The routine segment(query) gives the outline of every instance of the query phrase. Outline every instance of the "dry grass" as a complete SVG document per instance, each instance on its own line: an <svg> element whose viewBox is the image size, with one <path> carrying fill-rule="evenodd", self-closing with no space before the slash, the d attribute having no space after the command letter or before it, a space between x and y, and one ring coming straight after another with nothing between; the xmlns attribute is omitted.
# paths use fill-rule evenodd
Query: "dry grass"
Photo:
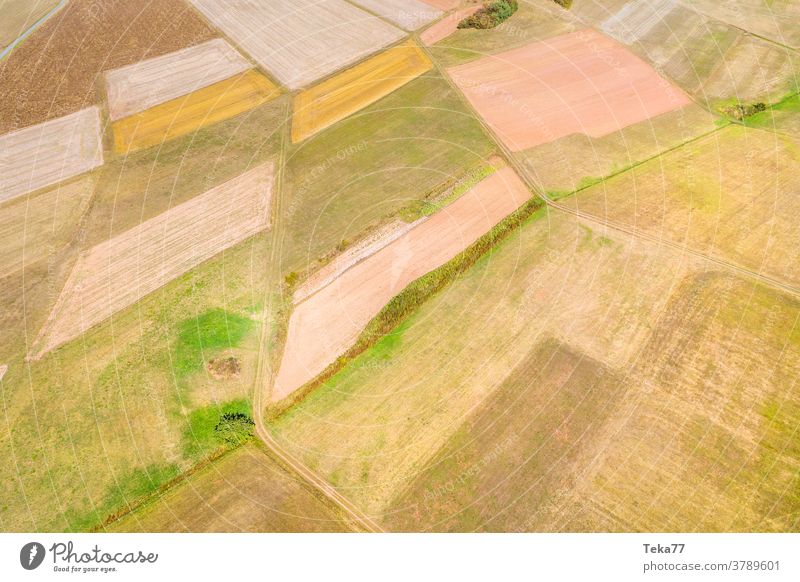
<svg viewBox="0 0 800 582"><path fill-rule="evenodd" d="M195 7L283 85L294 90L314 82L399 40L404 36L403 32L343 0L273 0L257 3L244 0L190 0Z"/></svg>
<svg viewBox="0 0 800 582"><path fill-rule="evenodd" d="M70 0L67 5L30 36L0 65L0 134L68 114L98 103L101 98L98 84L104 71L174 51L219 36L182 0L151 0L145 3L133 3L127 0Z"/></svg>
<svg viewBox="0 0 800 582"><path fill-rule="evenodd" d="M242 175L94 247L80 257L32 351L32 355L37 359L54 348L72 339L217 254L266 228L269 224L274 165L267 163Z"/></svg>
<svg viewBox="0 0 800 582"><path fill-rule="evenodd" d="M0 5L0 13L2 17L0 21L0 50L9 45L41 18L44 16L58 4L59 0L1 0Z"/></svg>
<svg viewBox="0 0 800 582"><path fill-rule="evenodd" d="M204 43L106 72L105 76L108 105L111 120L115 121L193 92L241 73L253 66L223 39L215 39Z"/></svg>
<svg viewBox="0 0 800 582"><path fill-rule="evenodd" d="M258 445L252 444L236 450L162 494L147 505L108 527L109 531L122 532L334 532L347 531L336 510L274 461Z"/></svg>
<svg viewBox="0 0 800 582"><path fill-rule="evenodd" d="M361 63L342 73L298 94L295 99L292 132L292 139L295 144L374 103L433 67L432 63L413 41L407 41Z"/></svg>
<svg viewBox="0 0 800 582"><path fill-rule="evenodd" d="M0 203L71 178L102 165L103 153L99 111L95 106L67 116L0 136Z"/></svg>
<svg viewBox="0 0 800 582"><path fill-rule="evenodd" d="M195 132L204 127L233 117L262 105L278 96L279 89L263 75L255 71L248 71L240 75L195 91L187 95L156 106L146 111L125 118L113 123L115 152L124 154L140 149L157 145L174 138Z"/></svg>
<svg viewBox="0 0 800 582"><path fill-rule="evenodd" d="M595 215L634 230L663 238L795 285L800 284L800 239L794 218L800 210L797 194L800 183L800 142L788 136L737 126L731 126L587 189L568 201L583 212Z"/></svg>

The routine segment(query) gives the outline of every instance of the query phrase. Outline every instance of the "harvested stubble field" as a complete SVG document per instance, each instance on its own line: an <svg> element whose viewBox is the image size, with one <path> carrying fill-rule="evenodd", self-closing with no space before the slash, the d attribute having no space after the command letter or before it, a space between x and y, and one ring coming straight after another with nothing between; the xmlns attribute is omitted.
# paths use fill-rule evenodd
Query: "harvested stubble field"
<svg viewBox="0 0 800 582"><path fill-rule="evenodd" d="M551 337L612 369L624 369L633 361L662 315L672 290L696 265L669 251L624 236L592 231L588 226L564 214L542 210L531 221L444 290L424 304L416 314L277 420L271 429L280 441L370 514L390 516L395 498L410 485L457 429L500 386L508 374L543 340ZM509 487L528 487L522 481L509 481Z"/></svg>
<svg viewBox="0 0 800 582"><path fill-rule="evenodd" d="M160 144L180 136L193 133L204 127L229 119L262 105L279 96L279 89L262 74L253 69L231 78L219 82L120 120L113 123L114 145L116 153L126 153Z"/></svg>
<svg viewBox="0 0 800 582"><path fill-rule="evenodd" d="M477 120L467 112L459 96L442 77L434 73L421 76L353 116L288 149L283 184L284 212L282 216L280 269L283 273L315 271L323 264L319 262L336 248L358 239L368 230L389 221L400 210L415 201L424 200L426 194L442 183L460 176L465 169L486 161L494 151L494 147Z"/></svg>
<svg viewBox="0 0 800 582"><path fill-rule="evenodd" d="M58 5L59 0L4 0L0 5L2 16L0 20L0 50L9 45L51 10Z"/></svg>
<svg viewBox="0 0 800 582"><path fill-rule="evenodd" d="M797 450L791 434L800 417L800 389L795 381L800 364L800 305L793 299L741 279L708 271L709 264L612 231L601 234L569 216L554 211L527 225L403 325L277 421L271 429L282 442L390 529L563 531L656 530L718 531L751 529L792 531L797 528Z"/></svg>
<svg viewBox="0 0 800 582"><path fill-rule="evenodd" d="M273 403L282 400L313 379L350 348L367 325L389 301L411 282L444 264L470 245L525 202L530 196L527 188L510 168L504 168L479 183L458 199L371 256L358 263L295 307L291 315L282 361L271 394Z"/></svg>
<svg viewBox="0 0 800 582"><path fill-rule="evenodd" d="M80 256L32 352L33 357L38 358L58 346L77 337L89 329L212 257L265 229L269 224L274 168L274 164L266 163L205 193L96 246Z"/></svg>
<svg viewBox="0 0 800 582"><path fill-rule="evenodd" d="M648 65L616 42L590 29L585 29L448 69L449 74L478 112L512 151L518 151L555 140L574 133L581 133L598 138L625 127L682 107L689 103L687 95L664 80Z"/></svg>
<svg viewBox="0 0 800 582"><path fill-rule="evenodd" d="M372 104L431 69L432 63L422 51L413 41L409 40L361 63L297 95L294 102L292 133L292 141L297 143Z"/></svg>
<svg viewBox="0 0 800 582"><path fill-rule="evenodd" d="M193 92L232 77L249 69L253 66L223 39L214 39L201 44L109 71L105 75L108 106L110 119L115 121Z"/></svg>
<svg viewBox="0 0 800 582"><path fill-rule="evenodd" d="M730 99L775 101L796 89L797 76L800 72L800 61L794 52L741 30L696 10L694 6L674 0L617 0L600 4L591 0L576 0L571 11L584 23L598 28L626 45L644 59L658 67L659 71L675 82L701 102L714 107L720 100Z"/></svg>
<svg viewBox="0 0 800 582"><path fill-rule="evenodd" d="M353 3L384 18L408 31L414 31L442 16L442 11L419 0L352 0Z"/></svg>
<svg viewBox="0 0 800 582"><path fill-rule="evenodd" d="M282 468L255 444L241 447L193 475L147 505L109 526L108 530L118 532L267 532L339 532L348 530L335 509Z"/></svg>
<svg viewBox="0 0 800 582"><path fill-rule="evenodd" d="M800 49L800 4L791 0L738 0L734 3L719 2L715 0L683 0L686 5L697 11L742 29L767 38L775 42Z"/></svg>
<svg viewBox="0 0 800 582"><path fill-rule="evenodd" d="M183 0L153 0L143 4L120 0L97 2L93 0L70 0L67 5L25 40L0 66L0 134L68 114L99 102L101 98L99 84L105 71L190 46L218 36Z"/></svg>
<svg viewBox="0 0 800 582"><path fill-rule="evenodd" d="M0 136L0 203L71 178L100 166L103 162L103 150L99 111L95 106L66 116Z"/></svg>
<svg viewBox="0 0 800 582"><path fill-rule="evenodd" d="M580 192L565 202L584 212L627 228L671 241L794 285L800 284L800 238L794 217L800 212L800 201L797 194L800 189L800 142L786 135L738 126L730 126Z"/></svg>
<svg viewBox="0 0 800 582"><path fill-rule="evenodd" d="M401 39L405 34L398 29L343 0L273 0L256 4L245 0L190 0L199 11L283 85L293 90L312 83Z"/></svg>
<svg viewBox="0 0 800 582"><path fill-rule="evenodd" d="M0 279L25 267L49 258L70 244L76 233L89 204L94 189L95 179L90 175L60 185L48 190L0 206Z"/></svg>

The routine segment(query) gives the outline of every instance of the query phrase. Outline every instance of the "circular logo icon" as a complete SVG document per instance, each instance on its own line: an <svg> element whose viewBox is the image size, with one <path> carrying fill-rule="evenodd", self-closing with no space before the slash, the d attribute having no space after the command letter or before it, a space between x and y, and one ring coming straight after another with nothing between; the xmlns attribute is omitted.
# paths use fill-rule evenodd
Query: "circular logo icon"
<svg viewBox="0 0 800 582"><path fill-rule="evenodd" d="M45 549L43 545L37 542L30 542L23 546L20 552L20 562L23 568L27 570L33 570L40 566L45 557Z"/></svg>

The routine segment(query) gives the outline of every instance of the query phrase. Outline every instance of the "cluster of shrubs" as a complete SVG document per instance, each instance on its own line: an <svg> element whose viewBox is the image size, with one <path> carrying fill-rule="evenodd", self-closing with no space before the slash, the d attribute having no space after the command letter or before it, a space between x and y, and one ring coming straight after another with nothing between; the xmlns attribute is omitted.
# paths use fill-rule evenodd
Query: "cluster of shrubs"
<svg viewBox="0 0 800 582"><path fill-rule="evenodd" d="M572 0L554 0L555 2L561 6L566 9L570 8L572 4Z"/></svg>
<svg viewBox="0 0 800 582"><path fill-rule="evenodd" d="M482 29L489 29L497 26L506 20L518 10L518 0L495 0L486 3L472 15L462 20L458 25L459 29L469 28Z"/></svg>
<svg viewBox="0 0 800 582"><path fill-rule="evenodd" d="M254 421L248 415L238 412L229 412L222 415L214 430L218 438L229 446L234 447L243 443L252 438L253 434Z"/></svg>
<svg viewBox="0 0 800 582"><path fill-rule="evenodd" d="M744 104L740 103L725 109L724 113L731 117L740 121L757 113L765 111L767 107L765 103L761 102L750 104Z"/></svg>

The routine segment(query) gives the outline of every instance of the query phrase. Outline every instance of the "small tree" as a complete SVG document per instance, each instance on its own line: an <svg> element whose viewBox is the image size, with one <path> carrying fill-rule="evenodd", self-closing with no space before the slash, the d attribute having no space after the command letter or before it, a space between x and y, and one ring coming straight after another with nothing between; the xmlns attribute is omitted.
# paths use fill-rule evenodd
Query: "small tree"
<svg viewBox="0 0 800 582"><path fill-rule="evenodd" d="M220 440L231 446L237 446L252 438L254 423L252 419L246 414L239 412L224 413L215 427L215 433Z"/></svg>

